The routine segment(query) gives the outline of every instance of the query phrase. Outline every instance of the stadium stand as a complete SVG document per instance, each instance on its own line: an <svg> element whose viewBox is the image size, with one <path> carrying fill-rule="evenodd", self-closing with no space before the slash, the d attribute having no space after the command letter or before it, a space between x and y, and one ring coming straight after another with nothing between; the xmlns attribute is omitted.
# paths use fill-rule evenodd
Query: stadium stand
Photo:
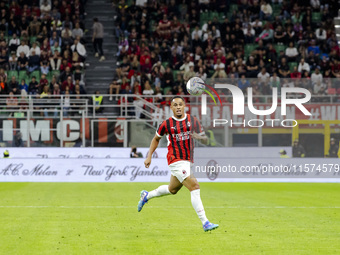
<svg viewBox="0 0 340 255"><path fill-rule="evenodd" d="M162 1L128 0L112 1L79 0L67 1L52 0L30 1L0 1L1 18L0 31L0 93L6 95L12 92L15 97L23 90L29 95L39 95L44 92L51 95L68 94L91 99L86 93L92 94L96 91L110 96L103 97L103 104L119 105L123 99L114 95L117 93L131 95L157 95L160 103L166 103L162 95L186 94L185 83L191 76L198 76L205 79L230 78L245 88L257 83L245 82L251 78L258 80L257 94L270 95L272 87L301 86L307 88L315 95L340 95L340 65L339 58L340 50L336 33L339 28L333 24L339 8L337 1L260 1L254 0L210 1L181 1L177 0ZM104 53L106 60L101 62L95 57L92 42L92 24L96 16L104 27ZM299 77L308 78L308 82L299 82ZM288 78L297 80L289 83ZM316 96L313 101L320 100ZM265 82L268 86L262 86Z"/></svg>
<svg viewBox="0 0 340 255"><path fill-rule="evenodd" d="M86 58L86 54L85 41L83 36L86 30L84 26L85 11L84 8L85 1L78 0L70 1L47 0L33 1L19 1L1 1L0 6L1 15L0 36L1 49L0 64L1 94L24 94L42 96L43 94L50 95L64 94L67 91L72 94L80 93L71 84L79 84L84 92L84 77ZM69 76L73 81L65 87L63 85Z"/></svg>
<svg viewBox="0 0 340 255"><path fill-rule="evenodd" d="M242 78L257 78L271 86L259 86L259 94L270 94L272 87L292 86L285 78L297 79L302 77L310 79L308 83L293 82L293 86L303 86L318 95L340 94L339 78L340 74L339 58L340 50L335 32L334 19L338 14L338 1L288 1L284 0L274 1L263 0L213 1L151 1L140 0L136 1L119 1L114 4L117 13L115 33L118 40L117 61L118 66L114 79L120 86L120 93L151 95L150 89L164 95L186 94L184 81L195 75L204 78Z"/></svg>

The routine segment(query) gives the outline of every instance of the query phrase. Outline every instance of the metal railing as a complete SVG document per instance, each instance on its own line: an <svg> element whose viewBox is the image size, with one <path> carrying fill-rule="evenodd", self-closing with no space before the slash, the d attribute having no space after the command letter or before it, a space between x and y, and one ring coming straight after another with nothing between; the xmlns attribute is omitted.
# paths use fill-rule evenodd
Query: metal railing
<svg viewBox="0 0 340 255"><path fill-rule="evenodd" d="M169 105L163 102L168 98L172 98L174 95L163 95L161 103L159 95L146 96L126 94L112 95L104 94L102 103L96 106L96 101L91 98L99 95L83 95L79 96L73 95L69 95L69 100L65 101L66 95L57 96L51 95L46 98L38 98L32 95L25 97L19 96L0 95L0 119L11 117L24 117L21 115L30 113L32 117L39 118L40 116L59 117L60 112L67 116L71 115L80 115L84 111L85 117L91 117L104 116L107 118L114 118L137 119L141 118L148 119L154 119L155 116L162 118L160 108L164 105ZM318 96L313 96L309 103L318 104L340 104L340 95L322 95ZM256 97L258 102L253 105L264 104L272 104L272 95L261 95ZM187 100L187 104L196 106L201 104L201 97L182 95ZM223 103L227 104L231 104L233 99L231 95L221 95L220 97ZM207 104L214 105L213 100L208 97ZM109 101L110 97L118 98L118 101ZM301 97L300 95L292 95L288 98L294 98ZM245 105L247 102L247 96L245 96ZM54 115L53 112L58 112L58 115Z"/></svg>

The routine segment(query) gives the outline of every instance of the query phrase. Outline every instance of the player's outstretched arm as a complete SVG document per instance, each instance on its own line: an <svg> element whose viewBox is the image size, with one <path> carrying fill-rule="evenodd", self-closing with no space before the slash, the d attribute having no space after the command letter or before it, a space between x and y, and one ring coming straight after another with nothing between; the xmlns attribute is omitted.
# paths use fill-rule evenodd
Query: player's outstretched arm
<svg viewBox="0 0 340 255"><path fill-rule="evenodd" d="M156 135L155 135L151 142L148 155L147 159L144 162L146 168L148 168L149 167L151 163L151 159L154 152L158 146L159 144L159 140L160 142L161 137L159 137Z"/></svg>
<svg viewBox="0 0 340 255"><path fill-rule="evenodd" d="M205 134L201 135L198 134L194 132L192 135L192 139L193 138L206 145L207 143L208 145L208 138Z"/></svg>

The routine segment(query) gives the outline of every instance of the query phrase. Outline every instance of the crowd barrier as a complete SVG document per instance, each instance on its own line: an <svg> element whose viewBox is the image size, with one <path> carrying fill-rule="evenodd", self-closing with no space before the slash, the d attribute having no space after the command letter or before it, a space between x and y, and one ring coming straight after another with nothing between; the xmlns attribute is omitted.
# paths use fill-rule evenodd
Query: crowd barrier
<svg viewBox="0 0 340 255"><path fill-rule="evenodd" d="M165 182L169 182L171 174L165 159L161 158L153 158L151 165L147 170L144 166L144 158L138 158L131 159L121 158L38 158L1 158L0 175L0 182ZM340 182L339 159L323 158L304 159L288 158L227 158L208 157L196 159L191 171L200 182L315 182Z"/></svg>

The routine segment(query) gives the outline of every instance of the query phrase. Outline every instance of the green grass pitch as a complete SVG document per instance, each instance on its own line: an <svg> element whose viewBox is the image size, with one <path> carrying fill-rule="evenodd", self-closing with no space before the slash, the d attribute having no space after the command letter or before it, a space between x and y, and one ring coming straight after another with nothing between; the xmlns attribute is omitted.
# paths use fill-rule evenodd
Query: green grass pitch
<svg viewBox="0 0 340 255"><path fill-rule="evenodd" d="M190 194L184 187L177 195L152 199L139 214L137 208L140 190L145 189L150 190L159 186L159 183L0 183L0 254L157 254L295 254L340 254L340 184L284 183L201 183L201 195L208 218L215 223L220 224L220 228L211 232L205 233L190 201Z"/></svg>

